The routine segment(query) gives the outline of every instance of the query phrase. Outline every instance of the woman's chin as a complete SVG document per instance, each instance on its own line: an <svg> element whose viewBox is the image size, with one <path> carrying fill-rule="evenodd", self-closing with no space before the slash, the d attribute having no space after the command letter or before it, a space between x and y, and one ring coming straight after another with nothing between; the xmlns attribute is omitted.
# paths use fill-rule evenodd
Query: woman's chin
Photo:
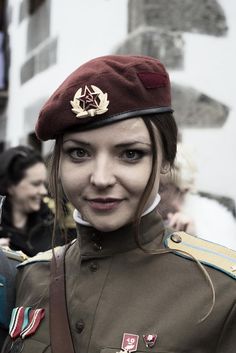
<svg viewBox="0 0 236 353"><path fill-rule="evenodd" d="M115 231L120 228L124 226L125 224L125 222L116 222L113 220L108 221L96 220L98 221L92 220L94 221L89 222L94 228L101 232L111 232Z"/></svg>
<svg viewBox="0 0 236 353"><path fill-rule="evenodd" d="M36 212L38 212L40 210L41 204L32 204L29 208L29 213Z"/></svg>
<svg viewBox="0 0 236 353"><path fill-rule="evenodd" d="M125 210L122 209L118 209L111 212L84 212L83 217L84 221L85 220L90 224L96 229L101 232L110 232L115 231L124 226L130 223L133 218L133 213L129 212L125 209Z"/></svg>

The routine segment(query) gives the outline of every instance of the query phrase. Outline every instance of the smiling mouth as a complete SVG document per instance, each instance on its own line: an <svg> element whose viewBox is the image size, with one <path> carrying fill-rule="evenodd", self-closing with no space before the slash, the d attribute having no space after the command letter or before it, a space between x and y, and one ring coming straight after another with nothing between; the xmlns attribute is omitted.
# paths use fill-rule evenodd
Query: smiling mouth
<svg viewBox="0 0 236 353"><path fill-rule="evenodd" d="M108 198L97 198L95 199L87 199L88 203L92 209L96 210L107 211L117 209L120 204L123 200L122 199Z"/></svg>

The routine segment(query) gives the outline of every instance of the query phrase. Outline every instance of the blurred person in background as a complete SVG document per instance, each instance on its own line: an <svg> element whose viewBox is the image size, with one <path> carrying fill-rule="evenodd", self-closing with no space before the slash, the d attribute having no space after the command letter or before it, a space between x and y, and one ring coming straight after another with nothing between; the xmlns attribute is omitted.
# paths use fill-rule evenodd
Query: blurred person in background
<svg viewBox="0 0 236 353"><path fill-rule="evenodd" d="M168 226L180 231L184 231L188 233L225 246L230 248L236 250L236 220L230 210L217 200L202 195L197 191L195 183L197 170L193 155L187 147L183 143L178 143L177 155L174 169L170 172L161 175L160 192L161 200L158 206L158 210Z"/></svg>
<svg viewBox="0 0 236 353"><path fill-rule="evenodd" d="M2 212L2 223L0 227L0 244L9 246L13 250L22 250L27 256L33 256L39 252L47 250L52 247L52 236L51 236L54 218L53 213L43 200L47 193L47 170L45 164L41 155L30 147L24 146L18 146L9 149L0 154L0 194L6 196L5 203ZM55 245L63 244L58 233L55 241Z"/></svg>
<svg viewBox="0 0 236 353"><path fill-rule="evenodd" d="M25 260L26 258L23 253L12 251L0 246L0 351L4 341L8 333L8 327L10 320L11 312L14 306L15 296L15 287L16 265ZM4 199L4 196L0 195L0 225L1 223L1 215L2 207Z"/></svg>

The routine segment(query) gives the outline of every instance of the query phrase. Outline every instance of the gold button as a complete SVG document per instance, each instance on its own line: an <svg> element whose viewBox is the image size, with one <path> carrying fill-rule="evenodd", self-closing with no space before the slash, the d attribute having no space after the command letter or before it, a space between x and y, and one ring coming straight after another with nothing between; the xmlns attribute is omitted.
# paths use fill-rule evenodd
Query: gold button
<svg viewBox="0 0 236 353"><path fill-rule="evenodd" d="M174 234L171 235L171 240L176 243L181 243L182 241L182 239L180 235L174 233Z"/></svg>

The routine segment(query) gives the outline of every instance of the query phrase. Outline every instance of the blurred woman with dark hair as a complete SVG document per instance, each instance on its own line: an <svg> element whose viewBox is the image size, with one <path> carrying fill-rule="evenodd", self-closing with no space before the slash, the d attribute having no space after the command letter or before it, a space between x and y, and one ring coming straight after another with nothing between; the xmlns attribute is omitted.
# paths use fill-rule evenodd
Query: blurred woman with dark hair
<svg viewBox="0 0 236 353"><path fill-rule="evenodd" d="M22 250L27 256L33 256L39 252L47 250L51 248L51 237L53 222L53 213L43 201L43 199L47 194L47 170L45 164L41 155L31 148L26 146L18 146L7 150L0 154L0 194L6 196L6 198L2 213L2 223L0 227L0 245L9 245L12 250ZM61 242L56 238L56 244Z"/></svg>

